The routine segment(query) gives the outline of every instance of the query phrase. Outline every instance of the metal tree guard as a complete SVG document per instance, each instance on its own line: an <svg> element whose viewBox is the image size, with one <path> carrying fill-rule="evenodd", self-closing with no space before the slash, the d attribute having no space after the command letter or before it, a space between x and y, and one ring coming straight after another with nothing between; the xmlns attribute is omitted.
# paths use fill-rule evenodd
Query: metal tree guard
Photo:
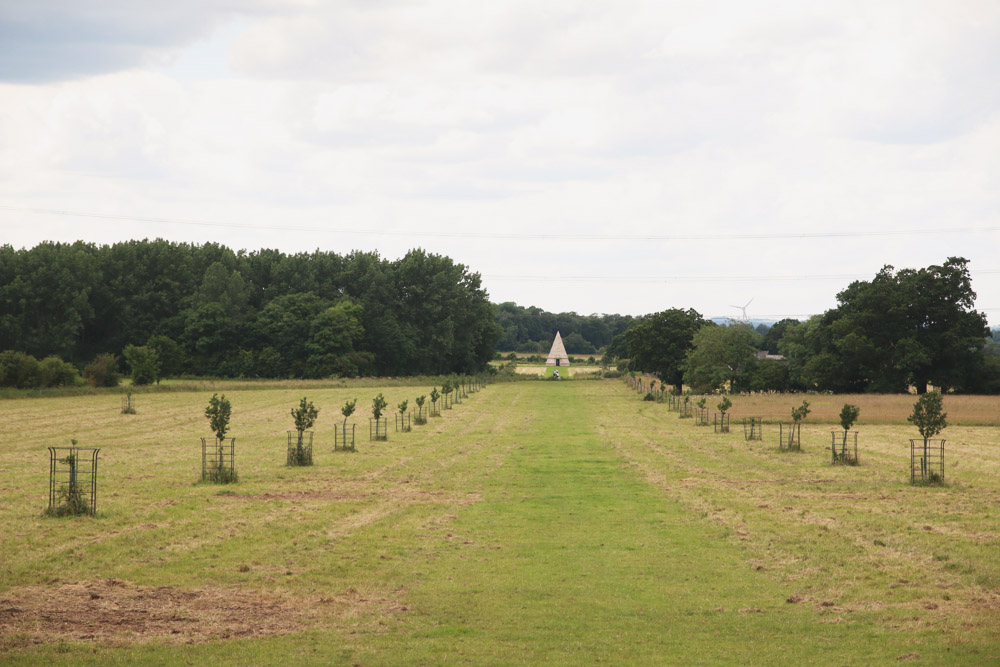
<svg viewBox="0 0 1000 667"><path fill-rule="evenodd" d="M744 436L746 441L762 440L762 417L750 417L743 419Z"/></svg>
<svg viewBox="0 0 1000 667"><path fill-rule="evenodd" d="M791 423L779 423L779 449L800 450L801 446L800 436L801 424L797 422Z"/></svg>
<svg viewBox="0 0 1000 667"><path fill-rule="evenodd" d="M944 480L945 440L927 439L911 439L911 483L918 483L943 484Z"/></svg>
<svg viewBox="0 0 1000 667"><path fill-rule="evenodd" d="M301 432L295 430L287 432L287 445L286 466L309 466L313 465L313 455L312 457L314 431L308 431Z"/></svg>
<svg viewBox="0 0 1000 667"><path fill-rule="evenodd" d="M713 413L714 433L730 433L730 415L727 413Z"/></svg>
<svg viewBox="0 0 1000 667"><path fill-rule="evenodd" d="M340 450L349 451L355 451L355 423L350 425L350 431L347 430L348 424L338 424L334 426L335 440L334 451Z"/></svg>
<svg viewBox="0 0 1000 667"><path fill-rule="evenodd" d="M857 448L858 431L853 431L849 432L845 431L832 431L831 451L832 453L832 462L836 464L855 465L859 463Z"/></svg>
<svg viewBox="0 0 1000 667"><path fill-rule="evenodd" d="M49 503L47 513L58 516L81 514L95 515L96 511L98 458L99 448L58 447L49 447L50 459L49 494Z"/></svg>
<svg viewBox="0 0 1000 667"><path fill-rule="evenodd" d="M223 484L237 482L237 477L235 466L235 438L212 439L211 444L207 438L201 438L202 444L202 481L206 481Z"/></svg>

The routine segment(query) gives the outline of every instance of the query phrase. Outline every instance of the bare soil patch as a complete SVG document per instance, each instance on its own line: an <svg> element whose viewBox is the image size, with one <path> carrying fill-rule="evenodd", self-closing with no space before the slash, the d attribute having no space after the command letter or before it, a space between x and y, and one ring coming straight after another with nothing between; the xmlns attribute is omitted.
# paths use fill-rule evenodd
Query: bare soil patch
<svg viewBox="0 0 1000 667"><path fill-rule="evenodd" d="M145 587L114 579L48 586L21 587L0 595L0 648L9 649L21 645L51 643L55 641L89 641L106 644L133 643L156 640L172 643L197 643L211 640L284 634L301 631L313 624L320 611L330 611L342 616L352 616L363 608L383 605L391 613L393 606L388 599L364 597L354 591L317 600L308 600L244 589L210 587L185 591L174 587Z"/></svg>

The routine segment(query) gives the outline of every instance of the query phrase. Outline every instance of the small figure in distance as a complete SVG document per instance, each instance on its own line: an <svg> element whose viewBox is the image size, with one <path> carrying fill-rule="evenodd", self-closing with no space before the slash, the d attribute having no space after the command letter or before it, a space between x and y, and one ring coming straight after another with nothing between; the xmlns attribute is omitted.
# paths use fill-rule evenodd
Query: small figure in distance
<svg viewBox="0 0 1000 667"><path fill-rule="evenodd" d="M553 370L553 378L557 380L560 379L559 373L558 370Z"/></svg>

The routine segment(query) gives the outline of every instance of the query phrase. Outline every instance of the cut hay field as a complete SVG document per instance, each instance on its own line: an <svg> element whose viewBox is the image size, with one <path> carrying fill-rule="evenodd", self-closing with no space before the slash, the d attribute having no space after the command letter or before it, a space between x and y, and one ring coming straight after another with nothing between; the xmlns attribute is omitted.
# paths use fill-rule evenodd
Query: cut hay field
<svg viewBox="0 0 1000 667"><path fill-rule="evenodd" d="M331 427L344 400L357 396L359 409L381 390L391 406L426 390L410 387L309 389L308 395L321 409L312 468L286 468L284 443L301 387L230 391L240 484L225 487L197 484L208 393L154 393L137 396L138 416L120 416L118 395L0 401L0 662L11 665L64 663L437 665L442 664L836 664L1000 664L1000 427L959 425L949 427L948 487L915 489L907 484L909 426L861 425L861 467L833 467L826 461L830 424L806 423L801 454L780 452L769 425L763 442L743 443L741 431L719 436L637 396L617 380L584 382L519 382L490 385L424 426L377 444L367 443L367 414L359 415L358 453L333 453ZM45 519L47 446L69 443L102 447L98 518Z"/></svg>
<svg viewBox="0 0 1000 667"><path fill-rule="evenodd" d="M839 415L844 403L856 404L861 410L858 425L875 424L907 424L906 417L912 413L913 406L917 399L917 395L895 394L756 394L729 396L733 402L732 414L734 419L752 416L761 416L767 422L790 421L790 411L804 400L809 401L811 412L807 421L839 424ZM943 400L945 409L951 422L967 425L981 425L1000 426L1000 396L944 395ZM721 398L709 396L707 405L712 411Z"/></svg>

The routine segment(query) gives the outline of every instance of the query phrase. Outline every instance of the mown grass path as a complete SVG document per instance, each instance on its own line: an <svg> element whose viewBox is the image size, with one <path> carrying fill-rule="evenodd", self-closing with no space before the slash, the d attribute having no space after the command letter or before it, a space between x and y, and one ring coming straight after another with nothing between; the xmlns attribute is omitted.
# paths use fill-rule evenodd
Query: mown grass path
<svg viewBox="0 0 1000 667"><path fill-rule="evenodd" d="M696 517L647 481L594 426L609 416L600 406L608 400L615 408L622 393L604 383L525 384L510 390L503 411L524 415L524 422L495 434L490 447L511 452L488 478L483 501L462 511L446 536L452 548L430 565L419 586L408 592L413 611L395 632L384 633L356 655L360 662L511 664L521 663L692 664L887 664L908 653L911 639L869 624L867 619L834 623L811 605L788 604L788 589L775 579L754 570L746 554L723 527L708 519Z"/></svg>

